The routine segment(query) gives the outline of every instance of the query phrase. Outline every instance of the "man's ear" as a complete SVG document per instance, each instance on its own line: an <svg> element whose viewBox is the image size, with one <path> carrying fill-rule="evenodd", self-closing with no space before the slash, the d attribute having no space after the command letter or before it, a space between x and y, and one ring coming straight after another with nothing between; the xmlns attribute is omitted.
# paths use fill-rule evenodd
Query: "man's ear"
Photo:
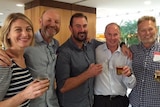
<svg viewBox="0 0 160 107"><path fill-rule="evenodd" d="M42 18L39 19L39 24L42 25Z"/></svg>
<svg viewBox="0 0 160 107"><path fill-rule="evenodd" d="M69 25L69 28L71 32L73 31L72 28L73 27Z"/></svg>

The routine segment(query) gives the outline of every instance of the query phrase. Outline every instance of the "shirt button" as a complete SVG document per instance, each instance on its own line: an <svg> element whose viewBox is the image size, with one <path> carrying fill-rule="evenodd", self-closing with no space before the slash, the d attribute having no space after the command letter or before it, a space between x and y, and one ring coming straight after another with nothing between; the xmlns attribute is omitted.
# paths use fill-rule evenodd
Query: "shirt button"
<svg viewBox="0 0 160 107"><path fill-rule="evenodd" d="M141 101L141 97L139 100Z"/></svg>

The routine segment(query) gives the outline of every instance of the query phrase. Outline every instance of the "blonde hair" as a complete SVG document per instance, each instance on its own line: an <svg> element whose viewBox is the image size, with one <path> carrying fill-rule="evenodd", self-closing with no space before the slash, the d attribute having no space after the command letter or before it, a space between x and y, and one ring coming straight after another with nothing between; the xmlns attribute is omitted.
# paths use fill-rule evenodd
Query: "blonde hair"
<svg viewBox="0 0 160 107"><path fill-rule="evenodd" d="M31 26L33 35L34 35L34 30L33 29L33 25L31 21L28 17L21 13L10 13L12 14L8 15L9 16L5 19L4 24L1 29L0 35L0 39L3 45L4 45L4 49L5 48L11 47L11 44L10 39L7 38L10 31L11 25L13 22L19 19L21 19L25 21ZM30 45L33 45L34 43L34 36L33 37L32 41Z"/></svg>
<svg viewBox="0 0 160 107"><path fill-rule="evenodd" d="M156 24L156 21L155 17L151 16L142 16L142 17L138 19L137 26L141 23L145 21L149 21L149 20Z"/></svg>

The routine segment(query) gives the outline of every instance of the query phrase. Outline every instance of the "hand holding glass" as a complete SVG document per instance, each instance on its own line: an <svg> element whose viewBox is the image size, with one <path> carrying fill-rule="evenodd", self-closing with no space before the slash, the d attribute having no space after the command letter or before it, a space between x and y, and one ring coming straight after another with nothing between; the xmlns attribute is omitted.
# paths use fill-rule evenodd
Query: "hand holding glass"
<svg viewBox="0 0 160 107"><path fill-rule="evenodd" d="M160 82L160 70L156 70L154 74L154 77L156 81Z"/></svg>
<svg viewBox="0 0 160 107"><path fill-rule="evenodd" d="M39 80L37 81L49 79L48 74L44 73L40 73L36 76L38 77L35 79Z"/></svg>
<svg viewBox="0 0 160 107"><path fill-rule="evenodd" d="M123 66L116 66L117 75L122 75L123 70Z"/></svg>
<svg viewBox="0 0 160 107"><path fill-rule="evenodd" d="M124 65L125 67L126 65L126 61L124 57L125 56L120 56L115 60L114 64L117 74L118 75L122 75Z"/></svg>

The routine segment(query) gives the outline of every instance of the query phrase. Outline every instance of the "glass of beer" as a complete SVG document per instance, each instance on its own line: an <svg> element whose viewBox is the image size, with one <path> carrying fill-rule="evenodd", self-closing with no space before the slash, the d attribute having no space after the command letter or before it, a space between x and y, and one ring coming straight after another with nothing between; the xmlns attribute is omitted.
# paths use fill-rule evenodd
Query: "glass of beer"
<svg viewBox="0 0 160 107"><path fill-rule="evenodd" d="M121 75L123 71L123 66L116 66L117 75Z"/></svg>
<svg viewBox="0 0 160 107"><path fill-rule="evenodd" d="M160 70L156 70L154 74L154 79L159 82L160 82Z"/></svg>
<svg viewBox="0 0 160 107"><path fill-rule="evenodd" d="M48 90L50 86L50 82L49 75L45 72L37 72L36 75L33 76L34 75L32 75L35 80L37 82L42 82L44 80L48 80L49 84L49 85L45 87L48 87ZM43 82L43 84L44 84L44 83Z"/></svg>
<svg viewBox="0 0 160 107"><path fill-rule="evenodd" d="M114 64L113 62L116 72L117 75L122 75L123 69L123 67L127 65L126 62L126 58L125 60L124 56L120 56L115 60Z"/></svg>
<svg viewBox="0 0 160 107"><path fill-rule="evenodd" d="M43 80L49 79L49 78L48 74L44 73L40 73L36 76L38 77L36 78L38 81Z"/></svg>

